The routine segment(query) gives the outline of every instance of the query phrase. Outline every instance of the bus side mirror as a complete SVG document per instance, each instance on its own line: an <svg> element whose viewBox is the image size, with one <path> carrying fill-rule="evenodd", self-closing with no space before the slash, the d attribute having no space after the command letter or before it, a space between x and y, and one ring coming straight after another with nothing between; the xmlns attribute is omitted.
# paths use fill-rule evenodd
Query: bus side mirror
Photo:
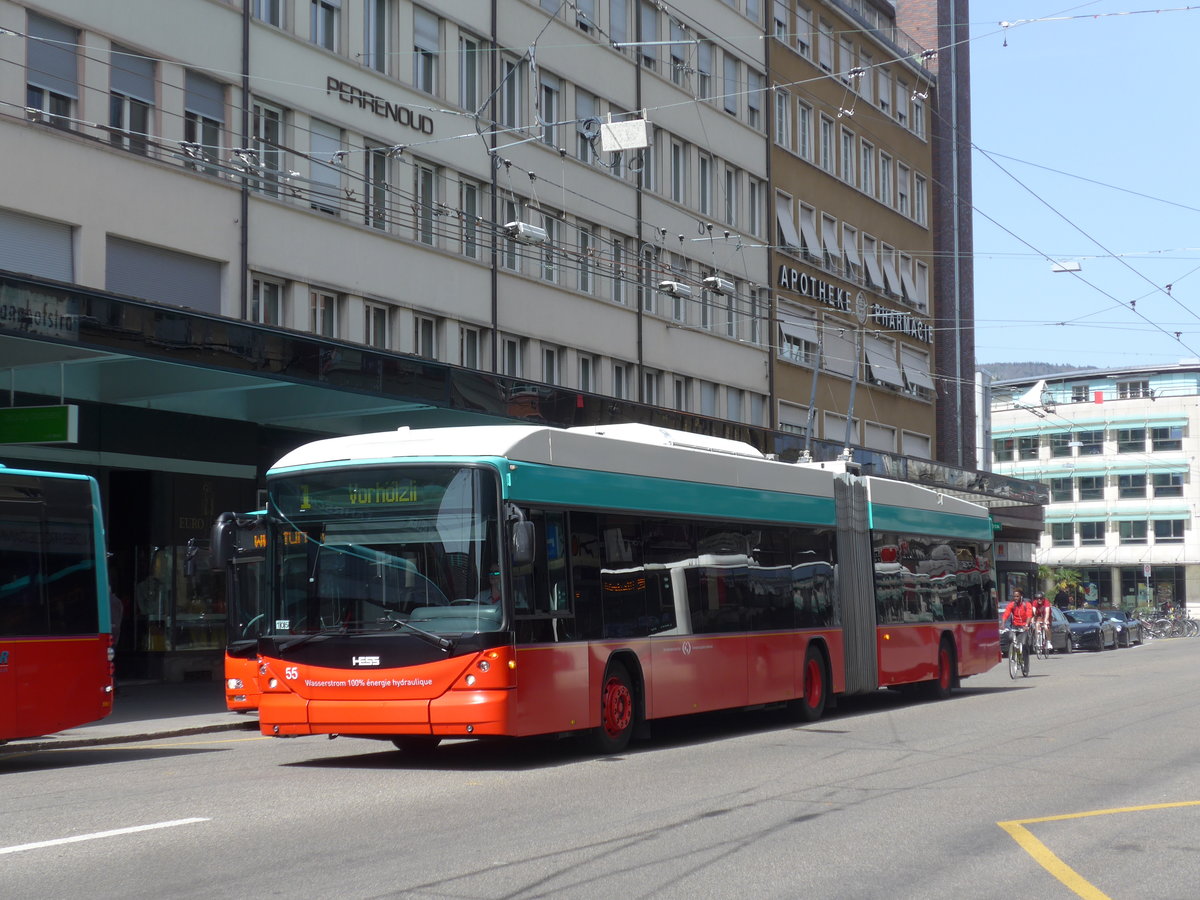
<svg viewBox="0 0 1200 900"><path fill-rule="evenodd" d="M514 567L529 565L533 562L535 554L534 548L535 536L535 528L534 523L523 520L512 523L511 538L511 562Z"/></svg>
<svg viewBox="0 0 1200 900"><path fill-rule="evenodd" d="M236 515L231 512L223 512L218 517L213 527L210 544L213 568L219 570L225 569L236 554Z"/></svg>

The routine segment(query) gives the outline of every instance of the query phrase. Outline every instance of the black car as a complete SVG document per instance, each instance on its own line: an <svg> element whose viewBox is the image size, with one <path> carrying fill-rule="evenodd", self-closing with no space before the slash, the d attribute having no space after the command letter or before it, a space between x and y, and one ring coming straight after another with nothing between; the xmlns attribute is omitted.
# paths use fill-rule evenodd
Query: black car
<svg viewBox="0 0 1200 900"><path fill-rule="evenodd" d="M1130 646L1143 643L1143 627L1141 621L1130 616L1122 610L1109 608L1103 608L1098 611L1113 623L1117 630L1118 643L1123 646Z"/></svg>
<svg viewBox="0 0 1200 900"><path fill-rule="evenodd" d="M1112 621L1103 616L1098 609L1075 609L1064 612L1069 624L1072 645L1074 649L1089 649L1099 651L1108 647L1117 648L1116 626Z"/></svg>
<svg viewBox="0 0 1200 900"><path fill-rule="evenodd" d="M1062 610L1051 605L1050 612L1050 649L1055 652L1071 653L1073 648L1071 639L1070 624Z"/></svg>

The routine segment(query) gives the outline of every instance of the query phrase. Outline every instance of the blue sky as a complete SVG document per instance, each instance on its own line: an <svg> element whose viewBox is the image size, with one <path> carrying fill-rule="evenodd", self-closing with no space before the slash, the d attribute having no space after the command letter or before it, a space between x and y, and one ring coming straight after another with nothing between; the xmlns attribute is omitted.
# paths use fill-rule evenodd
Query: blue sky
<svg viewBox="0 0 1200 900"><path fill-rule="evenodd" d="M1154 365L1200 358L1200 79L1195 72L1200 51L1200 4L1108 0L976 0L971 4L972 138L977 363L1038 362L1107 367ZM1078 273L1052 272L1052 260L1079 265Z"/></svg>

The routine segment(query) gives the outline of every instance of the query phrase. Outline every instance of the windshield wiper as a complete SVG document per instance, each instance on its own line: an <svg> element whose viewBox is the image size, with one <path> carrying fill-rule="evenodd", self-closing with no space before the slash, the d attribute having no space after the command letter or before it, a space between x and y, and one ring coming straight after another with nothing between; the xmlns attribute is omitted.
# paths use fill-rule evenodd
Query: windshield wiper
<svg viewBox="0 0 1200 900"><path fill-rule="evenodd" d="M451 651L454 647L454 642L449 639L422 629L406 620L396 618L390 611L378 620L379 623L391 625L393 629L400 627L407 628L424 640L445 651Z"/></svg>
<svg viewBox="0 0 1200 900"><path fill-rule="evenodd" d="M279 651L286 651L309 642L319 637L324 637L332 634L345 632L344 626L324 626L318 631L303 635L292 641L285 644L278 644Z"/></svg>

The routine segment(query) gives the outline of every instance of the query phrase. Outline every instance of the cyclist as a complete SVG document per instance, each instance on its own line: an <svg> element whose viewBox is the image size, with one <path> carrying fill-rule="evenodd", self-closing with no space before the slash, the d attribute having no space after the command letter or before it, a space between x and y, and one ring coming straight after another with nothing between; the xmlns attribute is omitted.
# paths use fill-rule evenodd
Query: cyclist
<svg viewBox="0 0 1200 900"><path fill-rule="evenodd" d="M1014 629L1023 629L1019 632L1014 632L1013 640L1021 640L1024 651L1023 656L1023 674L1027 676L1029 672L1031 650L1030 633L1029 627L1035 614L1034 605L1024 598L1023 592L1019 589L1013 591L1012 599L1006 606L1001 616L1001 626L1007 618Z"/></svg>
<svg viewBox="0 0 1200 900"><path fill-rule="evenodd" d="M1034 622L1035 632L1040 638L1047 653L1051 650L1050 637L1050 603L1043 592L1038 591L1035 595L1032 604L1034 608Z"/></svg>

